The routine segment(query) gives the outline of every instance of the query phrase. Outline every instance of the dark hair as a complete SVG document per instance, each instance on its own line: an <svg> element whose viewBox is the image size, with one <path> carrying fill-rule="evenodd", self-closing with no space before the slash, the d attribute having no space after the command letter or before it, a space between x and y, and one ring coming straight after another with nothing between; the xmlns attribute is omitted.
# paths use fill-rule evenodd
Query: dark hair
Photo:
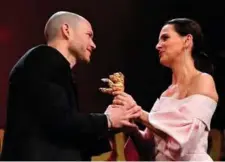
<svg viewBox="0 0 225 162"><path fill-rule="evenodd" d="M213 70L213 66L208 56L204 51L203 33L202 32L201 26L195 21L191 19L187 18L174 18L176 19L172 19L166 22L165 25L168 24L174 25L174 28L177 33L182 36L187 36L185 35L191 34L193 38L193 42L192 55L193 58L195 63L195 66L198 70L212 74L214 69Z"/></svg>

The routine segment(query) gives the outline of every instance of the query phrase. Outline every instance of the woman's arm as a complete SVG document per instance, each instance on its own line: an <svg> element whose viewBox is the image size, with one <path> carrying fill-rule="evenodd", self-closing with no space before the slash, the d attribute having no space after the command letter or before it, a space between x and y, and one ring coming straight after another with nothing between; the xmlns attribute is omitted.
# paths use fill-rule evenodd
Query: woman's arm
<svg viewBox="0 0 225 162"><path fill-rule="evenodd" d="M163 132L157 129L149 123L149 117L148 119L149 114L148 112L142 109L142 113L140 117L138 117L140 118L136 120L141 123L147 127L148 129L157 135L164 139L166 139L167 135Z"/></svg>
<svg viewBox="0 0 225 162"><path fill-rule="evenodd" d="M164 139L165 139L167 135L163 132L157 129L153 126L150 124L149 119L149 113L145 111L140 107L142 106L137 105L136 101L134 100L132 96L124 92L116 91L115 92L114 90L113 95L115 95L113 102L114 105L120 105L124 107L126 109L141 109L142 112L140 117L137 119L136 120L144 125L148 128L154 133Z"/></svg>

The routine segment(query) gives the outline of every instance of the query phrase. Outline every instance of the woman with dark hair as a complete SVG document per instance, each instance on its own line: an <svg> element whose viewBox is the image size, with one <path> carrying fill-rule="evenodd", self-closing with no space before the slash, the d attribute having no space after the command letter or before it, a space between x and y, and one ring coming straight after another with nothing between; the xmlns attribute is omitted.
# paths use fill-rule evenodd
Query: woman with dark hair
<svg viewBox="0 0 225 162"><path fill-rule="evenodd" d="M142 111L142 115L137 120L148 127L143 131L136 129L132 131L131 136L135 142L134 141L141 154L140 148L154 141L155 145L155 160L166 161L174 160L177 161L213 161L207 153L208 135L210 128L211 119L217 106L218 96L213 77L208 73L202 71L195 63L198 63L202 60L196 60L196 58L205 57L202 50L203 46L203 37L200 25L193 20L185 18L178 18L167 21L161 30L156 48L158 50L160 62L163 66L169 67L172 71L172 83L161 95L157 100L149 113L143 110ZM126 93L117 91L114 87L114 95L115 95L113 103L115 108L128 108L141 109L130 95Z"/></svg>

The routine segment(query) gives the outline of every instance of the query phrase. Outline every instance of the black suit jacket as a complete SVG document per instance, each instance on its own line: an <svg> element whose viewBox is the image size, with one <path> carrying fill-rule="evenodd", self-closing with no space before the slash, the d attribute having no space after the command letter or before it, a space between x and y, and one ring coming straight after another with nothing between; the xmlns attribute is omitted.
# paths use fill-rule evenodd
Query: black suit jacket
<svg viewBox="0 0 225 162"><path fill-rule="evenodd" d="M73 83L72 72L68 61L55 49L51 47L43 45L40 45L28 51L17 63L13 68L10 75L9 85L6 128L2 154L1 159L4 160L90 160L92 155L96 155L104 151L108 151L109 147L108 141L102 137L107 133L107 117L103 114L84 114L79 112L78 108L77 97Z"/></svg>

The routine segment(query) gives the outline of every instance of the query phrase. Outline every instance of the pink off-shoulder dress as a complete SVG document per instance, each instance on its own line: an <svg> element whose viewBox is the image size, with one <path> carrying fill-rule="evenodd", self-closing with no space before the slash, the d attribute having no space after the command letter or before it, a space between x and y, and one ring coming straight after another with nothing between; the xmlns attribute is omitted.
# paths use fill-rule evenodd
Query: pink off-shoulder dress
<svg viewBox="0 0 225 162"><path fill-rule="evenodd" d="M195 94L190 96L183 99L177 99L174 97L160 97L155 103L149 114L149 122L156 128L166 133L167 137L163 139L156 135L154 135L155 149L155 160L160 161L213 161L207 153L208 141L208 135L210 128L211 119L213 115L216 108L217 104L214 100L207 96L198 94ZM144 133L150 133L148 130Z"/></svg>

